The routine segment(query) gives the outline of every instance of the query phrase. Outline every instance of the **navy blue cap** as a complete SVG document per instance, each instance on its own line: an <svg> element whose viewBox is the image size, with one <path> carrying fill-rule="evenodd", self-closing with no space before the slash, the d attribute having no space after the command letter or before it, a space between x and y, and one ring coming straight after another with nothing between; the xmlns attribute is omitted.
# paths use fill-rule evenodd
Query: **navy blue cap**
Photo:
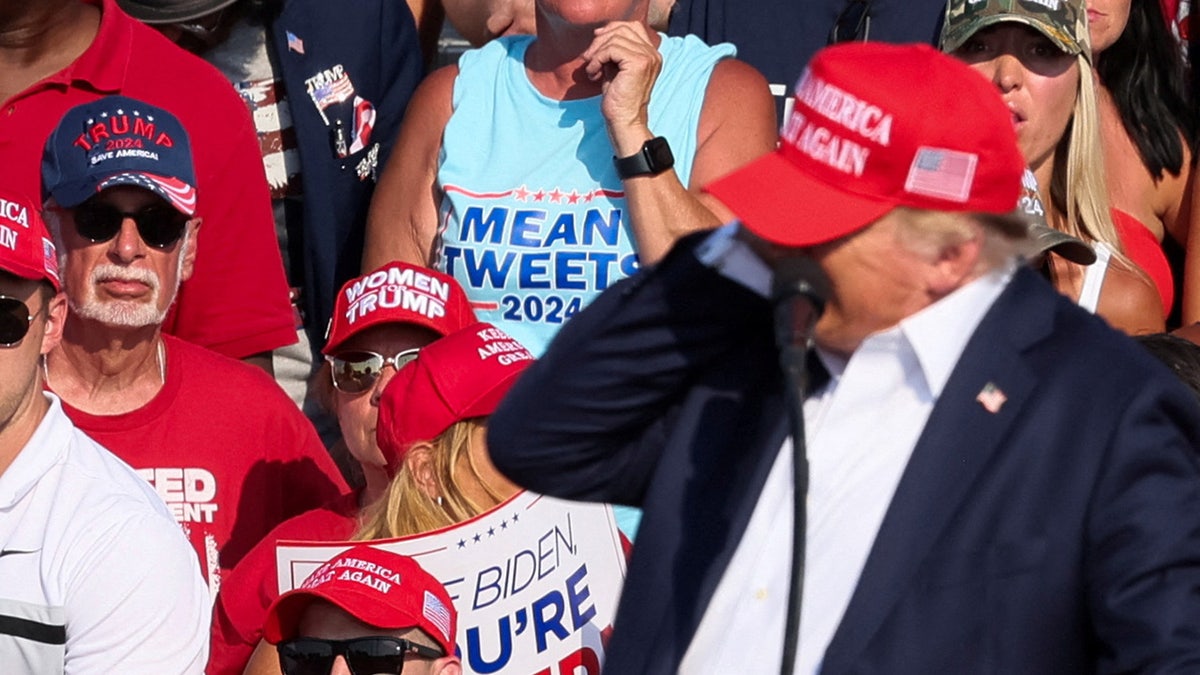
<svg viewBox="0 0 1200 675"><path fill-rule="evenodd" d="M119 185L132 185L153 191L181 212L193 216L196 209L196 180L188 136L178 119L163 109L123 96L110 96L76 106L67 111L47 140L41 168L44 195L52 196L62 207L73 208L104 189Z"/></svg>

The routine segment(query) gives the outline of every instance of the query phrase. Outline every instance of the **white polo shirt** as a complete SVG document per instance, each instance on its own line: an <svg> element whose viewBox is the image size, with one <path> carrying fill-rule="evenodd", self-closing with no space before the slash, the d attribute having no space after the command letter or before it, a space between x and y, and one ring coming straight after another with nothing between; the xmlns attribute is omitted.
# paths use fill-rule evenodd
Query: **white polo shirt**
<svg viewBox="0 0 1200 675"><path fill-rule="evenodd" d="M210 603L193 550L157 494L132 469L76 428L63 412L58 397L45 392L51 407L30 440L0 477L0 664L4 673L203 673L207 657Z"/></svg>

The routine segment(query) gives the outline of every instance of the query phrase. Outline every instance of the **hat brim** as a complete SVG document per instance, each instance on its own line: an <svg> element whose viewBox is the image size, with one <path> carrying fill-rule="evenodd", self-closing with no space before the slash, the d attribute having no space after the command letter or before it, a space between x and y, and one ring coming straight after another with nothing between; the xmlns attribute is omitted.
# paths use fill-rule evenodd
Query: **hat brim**
<svg viewBox="0 0 1200 675"><path fill-rule="evenodd" d="M1093 248L1083 241L1071 235L1037 222L1029 227L1029 237L1035 244L1038 251L1043 253L1052 252L1071 262L1085 266L1090 265L1097 260L1097 256Z"/></svg>
<svg viewBox="0 0 1200 675"><path fill-rule="evenodd" d="M169 7L150 5L134 0L119 0L118 4L122 10L134 18L144 23L151 24L160 24L184 22L199 18L234 4L238 0L196 0L176 3Z"/></svg>
<svg viewBox="0 0 1200 675"><path fill-rule="evenodd" d="M355 323L353 327L344 329L337 335L329 334L329 340L321 350L323 355L332 356L336 353L338 349L355 336L378 325L389 325L412 326L428 329L439 337L445 337L446 333L444 327L434 320L411 311L411 317L401 318L387 312L375 311Z"/></svg>
<svg viewBox="0 0 1200 675"><path fill-rule="evenodd" d="M189 216L194 216L196 211L196 192L195 187L177 179L170 179L147 172L122 172L99 181L95 187L98 192L118 186L126 185L149 190L162 198L177 210Z"/></svg>
<svg viewBox="0 0 1200 675"><path fill-rule="evenodd" d="M862 229L895 208L893 201L868 197L834 187L802 171L777 152L773 152L702 188L729 207L747 229L766 240L783 246L804 247L829 242Z"/></svg>
<svg viewBox="0 0 1200 675"><path fill-rule="evenodd" d="M960 47L973 35L983 29L996 24L1011 22L1024 24L1033 28L1046 37L1062 51L1071 55L1077 55L1084 52L1083 46L1076 40L1055 30L1053 26L1030 15L1015 13L1002 13L975 18L965 21L959 26L944 30L941 37L941 50L947 53L952 53ZM1090 58L1091 54L1084 54Z"/></svg>
<svg viewBox="0 0 1200 675"><path fill-rule="evenodd" d="M127 185L151 191L175 208L188 216L194 216L196 211L195 187L176 179L168 179L146 172L135 172L129 171L101 178L91 178L80 181L62 183L49 190L50 194L61 207L74 208L101 191L118 186ZM175 183L174 190L169 183Z"/></svg>
<svg viewBox="0 0 1200 675"><path fill-rule="evenodd" d="M264 624L264 637L268 643L275 644L297 636L301 617L306 609L316 600L326 601L360 621L371 626L386 630L396 630L423 626L421 618L380 602L378 594L368 594L341 585L335 593L323 593L318 589L295 589L284 594L271 606Z"/></svg>

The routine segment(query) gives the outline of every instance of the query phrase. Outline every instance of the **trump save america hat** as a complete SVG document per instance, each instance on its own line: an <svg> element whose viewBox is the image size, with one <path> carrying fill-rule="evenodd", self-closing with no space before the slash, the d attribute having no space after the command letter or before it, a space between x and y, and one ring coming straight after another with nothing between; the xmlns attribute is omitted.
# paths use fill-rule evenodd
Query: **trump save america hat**
<svg viewBox="0 0 1200 675"><path fill-rule="evenodd" d="M747 228L768 241L787 246L803 247L831 241L862 228L899 206L930 210L1011 214L1018 199L1024 167L1010 115L994 85L964 64L928 46L857 42L836 45L818 52L795 87L795 106L782 131L778 149L703 188L729 206ZM1024 226L1000 221L1016 236L1023 235Z"/></svg>
<svg viewBox="0 0 1200 675"><path fill-rule="evenodd" d="M415 443L434 439L456 422L492 414L521 372L533 362L534 356L516 340L491 324L480 322L433 342L422 349L415 360L401 368L385 388L381 398L377 427L377 440L381 451L391 466L395 466Z"/></svg>
<svg viewBox="0 0 1200 675"><path fill-rule="evenodd" d="M120 185L130 185L153 191L182 213L191 216L196 213L196 180L188 135L179 121L165 110L125 96L109 96L70 108L48 138L44 151L41 170L43 190L65 208L73 208L104 189Z"/></svg>
<svg viewBox="0 0 1200 675"><path fill-rule="evenodd" d="M347 282L339 291L327 331L323 354L330 355L349 338L366 329L379 324L398 323L422 326L444 336L476 322L474 312L463 290L454 278L429 268L395 261Z"/></svg>
<svg viewBox="0 0 1200 675"><path fill-rule="evenodd" d="M31 201L5 192L0 192L0 269L21 278L48 281L56 290L60 290L60 284L56 251L38 210L31 205Z"/></svg>
<svg viewBox="0 0 1200 675"><path fill-rule="evenodd" d="M449 596L442 584L411 558L367 545L359 545L345 551L317 568L298 588L283 594L270 606L264 625L264 636L271 645L296 637L301 619L308 606L316 599L330 602L365 624L385 630L420 628L436 641L446 655L454 655L456 612Z"/></svg>

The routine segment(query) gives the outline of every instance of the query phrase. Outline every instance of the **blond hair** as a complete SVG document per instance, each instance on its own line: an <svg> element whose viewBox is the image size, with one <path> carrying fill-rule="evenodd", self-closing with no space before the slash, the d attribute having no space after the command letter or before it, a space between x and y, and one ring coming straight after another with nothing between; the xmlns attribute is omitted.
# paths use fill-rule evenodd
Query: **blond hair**
<svg viewBox="0 0 1200 675"><path fill-rule="evenodd" d="M1098 100L1094 72L1088 60L1082 54L1077 57L1080 79L1073 113L1067 132L1060 140L1055 150L1053 171L1049 188L1051 225L1088 243L1103 242L1111 248L1126 268L1139 270L1124 254L1124 249L1111 215L1101 144Z"/></svg>
<svg viewBox="0 0 1200 675"><path fill-rule="evenodd" d="M458 421L433 440L414 444L406 454L383 498L363 512L359 528L352 540L370 540L415 535L456 524L481 514L504 500L504 496L498 494L482 479L469 453L472 438L478 430L486 427L484 417ZM467 468L491 498L492 504L478 504L464 493L458 485L459 462L465 457ZM422 471L420 464L428 462L428 476L419 475Z"/></svg>

